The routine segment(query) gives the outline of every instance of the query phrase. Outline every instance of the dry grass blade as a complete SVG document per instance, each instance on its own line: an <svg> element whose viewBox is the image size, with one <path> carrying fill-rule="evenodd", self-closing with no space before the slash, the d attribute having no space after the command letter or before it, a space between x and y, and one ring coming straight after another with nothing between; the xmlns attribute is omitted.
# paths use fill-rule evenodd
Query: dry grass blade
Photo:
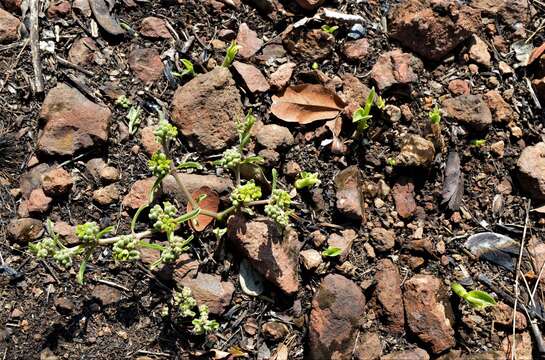
<svg viewBox="0 0 545 360"><path fill-rule="evenodd" d="M329 120L334 118L338 115L345 105L341 98L333 92L321 85L311 84L302 84L288 87L281 97L275 96L272 97L273 103L271 107L271 112L280 119L289 122L296 122L300 124L306 124L321 120Z"/></svg>

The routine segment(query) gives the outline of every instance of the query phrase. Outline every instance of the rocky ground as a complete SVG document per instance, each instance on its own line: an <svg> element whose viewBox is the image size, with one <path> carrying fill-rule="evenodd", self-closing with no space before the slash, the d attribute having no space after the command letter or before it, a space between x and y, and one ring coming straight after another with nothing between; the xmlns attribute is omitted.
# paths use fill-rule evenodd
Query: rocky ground
<svg viewBox="0 0 545 360"><path fill-rule="evenodd" d="M156 0L0 0L0 289L0 359L234 359L478 359L531 359L545 356L543 294L545 199L545 147L542 106L545 102L545 3L537 0L327 0ZM66 270L50 258L40 260L29 251L29 244L44 238L47 218L66 245L78 245L75 226L89 221L116 228L111 236L128 233L133 213L148 202L148 194L155 181L146 163L159 148L154 138L159 108L180 131L174 154L177 162L192 160L205 165L201 170L184 170L180 175L191 193L206 190L225 209L237 180L212 163L237 142L237 121L250 111L257 117L248 151L264 158L263 172L243 172L243 178L253 178L268 195L272 168L279 172L279 184L293 196L292 224L282 231L256 206L254 214L240 213L196 232L190 249L173 264L149 270L159 251L143 247L137 262L113 261L111 246L95 249L82 286L76 282L79 260ZM220 329L206 335L193 335L191 322L163 316L173 290L189 287L198 303L207 305ZM453 282L490 293L498 304L477 310L450 290ZM185 207L186 199L170 174L164 179L156 197ZM352 119L361 112L372 87L379 93L366 128L357 134ZM293 184L303 170L319 174L320 185L296 192ZM241 47L230 68L220 66L233 39ZM140 123L128 120L129 107L141 107ZM184 74L183 58L192 62L196 75ZM145 216L136 224L139 231L150 227ZM430 121L433 108L440 110L441 121ZM227 228L224 237L215 236L213 228ZM325 256L326 249L335 249L337 256ZM516 294L519 312L513 311Z"/></svg>

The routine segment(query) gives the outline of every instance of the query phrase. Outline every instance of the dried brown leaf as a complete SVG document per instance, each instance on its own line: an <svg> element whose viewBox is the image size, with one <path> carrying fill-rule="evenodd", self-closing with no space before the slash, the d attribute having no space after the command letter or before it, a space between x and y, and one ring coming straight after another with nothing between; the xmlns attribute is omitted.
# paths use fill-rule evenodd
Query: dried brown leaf
<svg viewBox="0 0 545 360"><path fill-rule="evenodd" d="M545 41L543 44L536 48L534 48L530 55L530 57L527 63L529 65L531 64L541 56L545 51Z"/></svg>
<svg viewBox="0 0 545 360"><path fill-rule="evenodd" d="M210 188L205 186L200 188L192 193L192 198L197 201L201 195L207 195L200 203L200 208L206 210L217 212L219 205L220 200L218 194ZM196 218L190 221L190 225L195 231L200 232L204 230L214 219L214 218L203 214L199 214ZM194 209L188 201L187 208L187 213Z"/></svg>
<svg viewBox="0 0 545 360"><path fill-rule="evenodd" d="M276 96L272 97L273 103L271 107L271 112L280 119L289 122L296 122L300 124L306 124L321 120L327 120L335 118L346 105L338 95L321 85L313 84L303 84L288 87L280 97Z"/></svg>

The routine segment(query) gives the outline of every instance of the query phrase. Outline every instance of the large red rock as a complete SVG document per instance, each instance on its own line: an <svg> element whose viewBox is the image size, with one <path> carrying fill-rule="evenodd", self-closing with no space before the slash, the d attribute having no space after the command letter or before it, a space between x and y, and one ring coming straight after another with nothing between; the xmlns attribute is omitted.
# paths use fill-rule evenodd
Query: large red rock
<svg viewBox="0 0 545 360"><path fill-rule="evenodd" d="M44 191L47 195L54 196L64 195L70 191L73 185L73 180L69 172L61 168L55 168L45 173L42 178L42 186Z"/></svg>
<svg viewBox="0 0 545 360"><path fill-rule="evenodd" d="M377 265L377 271L375 275L376 283L376 287L375 292L378 303L381 309L381 314L383 318L387 329L394 334L403 334L405 321L403 302L401 290L401 280L398 268L390 259L381 259Z"/></svg>
<svg viewBox="0 0 545 360"><path fill-rule="evenodd" d="M19 19L13 15L6 11L0 8L0 43L7 43L17 41L19 37L18 29L21 23Z"/></svg>
<svg viewBox="0 0 545 360"><path fill-rule="evenodd" d="M246 87L251 93L264 92L268 91L271 88L267 80L260 70L254 66L250 64L246 64L241 62L235 61L233 65L234 70L239 74L243 81Z"/></svg>
<svg viewBox="0 0 545 360"><path fill-rule="evenodd" d="M163 73L164 65L157 50L150 48L138 48L131 51L129 55L128 62L131 69L142 82L146 83L150 83L160 79Z"/></svg>
<svg viewBox="0 0 545 360"><path fill-rule="evenodd" d="M318 360L341 359L350 359L357 336L357 331L364 314L365 298L359 286L343 276L335 274L329 274L322 281L312 300L312 309L310 314L309 333L308 359Z"/></svg>
<svg viewBox="0 0 545 360"><path fill-rule="evenodd" d="M320 29L313 29L308 31L293 31L284 41L285 46L293 55L301 57L308 61L319 61L329 56L332 52L335 46L335 37L331 34L325 32Z"/></svg>
<svg viewBox="0 0 545 360"><path fill-rule="evenodd" d="M287 294L293 294L297 292L299 287L298 272L298 255L301 245L298 240L298 235L293 229L287 228L282 235L276 224L271 220L264 218L259 218L248 222L243 216L238 215L230 218L228 222L228 237L237 249L247 258L254 268L268 280L274 284Z"/></svg>
<svg viewBox="0 0 545 360"><path fill-rule="evenodd" d="M461 95L454 98L443 100L442 107L447 118L450 118L461 124L465 125L475 130L480 131L485 129L492 124L492 114L487 104L481 95Z"/></svg>
<svg viewBox="0 0 545 360"><path fill-rule="evenodd" d="M373 67L371 73L371 77L375 82L379 90L384 90L396 85L408 85L417 80L417 76L416 72L423 66L421 61L419 59L408 53L404 53L399 49L398 49L384 53L379 56L376 63Z"/></svg>
<svg viewBox="0 0 545 360"><path fill-rule="evenodd" d="M69 50L68 55L68 60L73 63L79 65L89 65L94 61L96 52L99 50L94 40L90 37L82 37L75 40Z"/></svg>
<svg viewBox="0 0 545 360"><path fill-rule="evenodd" d="M79 150L85 149L95 145L96 141L104 142L108 139L109 127L111 112L107 107L99 105L91 101L77 90L61 82L47 94L41 109L40 117L46 121L43 131L38 140L37 146L39 150L50 155L72 155Z"/></svg>
<svg viewBox="0 0 545 360"><path fill-rule="evenodd" d="M439 60L469 37L481 27L479 11L474 9L455 0L436 1L432 0L407 0L392 8L389 14L389 35L400 42L403 46L430 60Z"/></svg>
<svg viewBox="0 0 545 360"><path fill-rule="evenodd" d="M520 23L520 24L524 25L528 22L530 14L528 0L471 0L470 6L480 11L483 17L488 17L495 20L499 18L508 25L513 26Z"/></svg>
<svg viewBox="0 0 545 360"><path fill-rule="evenodd" d="M150 177L150 178L139 180L134 183L131 187L130 191L124 198L122 203L124 207L127 207L134 210L139 208L144 205L148 204L150 200L150 193L154 183L155 183L156 179L155 177Z"/></svg>
<svg viewBox="0 0 545 360"><path fill-rule="evenodd" d="M16 242L22 244L26 244L30 241L36 240L41 237L44 232L43 225L41 221L36 219L28 218L22 218L13 220L9 223L7 227L7 231L11 238Z"/></svg>
<svg viewBox="0 0 545 360"><path fill-rule="evenodd" d="M539 200L545 200L545 142L540 142L534 145L524 148L517 162L517 165L519 173L519 181L522 188L525 191L534 199Z"/></svg>
<svg viewBox="0 0 545 360"><path fill-rule="evenodd" d="M199 150L215 151L222 150L237 138L236 121L244 118L243 110L239 92L229 70L224 67L217 67L208 73L199 75L181 87L177 89L174 95L172 105L172 121L181 131L183 135L189 138Z"/></svg>
<svg viewBox="0 0 545 360"><path fill-rule="evenodd" d="M166 24L166 20L156 17L151 16L145 18L141 21L140 28L140 33L144 36L149 38L158 39L162 38L167 39L173 38Z"/></svg>
<svg viewBox="0 0 545 360"><path fill-rule="evenodd" d="M246 23L242 23L239 28L236 40L237 44L240 48L239 49L238 56L244 59L248 59L255 55L262 46L264 42L258 36L256 32L249 28L249 27Z"/></svg>
<svg viewBox="0 0 545 360"><path fill-rule="evenodd" d="M454 320L451 306L446 291L443 286L441 280L431 275L415 275L404 283L404 305L407 318L407 322L412 333L416 335L422 342L428 345L433 353L437 354L449 349L456 344L453 327Z"/></svg>
<svg viewBox="0 0 545 360"><path fill-rule="evenodd" d="M204 304L208 306L210 313L220 315L225 312L232 299L235 288L231 282L226 281L222 281L220 275L211 274L207 274L199 272L195 278L191 273L181 278L174 277L179 288L186 286L192 290L192 296L196 299L198 304Z"/></svg>

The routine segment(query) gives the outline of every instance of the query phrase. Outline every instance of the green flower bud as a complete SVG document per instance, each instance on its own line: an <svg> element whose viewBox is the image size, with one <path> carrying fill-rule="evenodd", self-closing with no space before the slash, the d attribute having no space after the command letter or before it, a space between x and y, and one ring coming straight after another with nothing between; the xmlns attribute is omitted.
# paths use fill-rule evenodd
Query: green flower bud
<svg viewBox="0 0 545 360"><path fill-rule="evenodd" d="M148 162L148 167L154 176L160 177L164 177L168 174L170 170L171 160L167 158L166 154L159 151L154 153L152 157Z"/></svg>
<svg viewBox="0 0 545 360"><path fill-rule="evenodd" d="M76 236L81 240L86 243L89 243L96 242L96 238L100 230L96 222L88 222L84 224L77 225L75 231Z"/></svg>
<svg viewBox="0 0 545 360"><path fill-rule="evenodd" d="M175 139L178 133L178 131L176 127L172 125L167 121L162 119L159 123L158 127L154 130L154 134L158 143L163 144L171 140Z"/></svg>
<svg viewBox="0 0 545 360"><path fill-rule="evenodd" d="M254 180L250 180L245 184L236 188L232 193L230 197L232 204L236 207L243 206L253 201L260 199L262 195L261 188L255 184Z"/></svg>

